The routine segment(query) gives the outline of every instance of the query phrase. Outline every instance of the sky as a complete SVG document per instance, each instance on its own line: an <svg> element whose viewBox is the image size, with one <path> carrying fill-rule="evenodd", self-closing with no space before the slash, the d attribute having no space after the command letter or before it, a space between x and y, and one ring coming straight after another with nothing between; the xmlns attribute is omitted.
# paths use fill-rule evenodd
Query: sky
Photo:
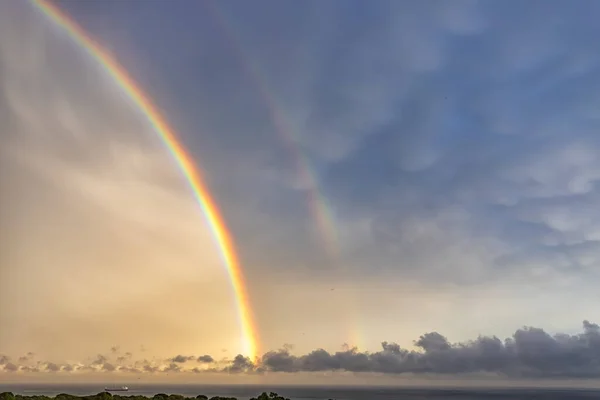
<svg viewBox="0 0 600 400"><path fill-rule="evenodd" d="M53 2L128 71L168 122L202 174L232 236L242 268L257 329L259 361L245 358L236 298L212 230L181 171L146 117L101 65L29 1L6 0L0 6L0 379L48 379L56 375L104 379L105 374L141 374L147 379L213 378L224 372L246 380L250 376L302 376L307 383L335 373L384 374L396 379L425 375L592 378L600 377L600 340L597 285L600 250L599 178L600 68L596 1L338 1L123 1L83 2L63 0Z"/></svg>

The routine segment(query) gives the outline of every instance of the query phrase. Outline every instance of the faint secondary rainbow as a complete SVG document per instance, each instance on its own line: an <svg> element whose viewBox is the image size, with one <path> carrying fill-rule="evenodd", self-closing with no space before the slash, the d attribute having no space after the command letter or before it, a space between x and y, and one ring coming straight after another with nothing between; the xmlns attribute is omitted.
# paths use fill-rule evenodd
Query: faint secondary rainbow
<svg viewBox="0 0 600 400"><path fill-rule="evenodd" d="M316 175L307 156L303 153L295 131L289 123L285 113L276 100L276 96L269 87L269 80L261 70L258 64L244 48L241 42L240 37L225 12L221 11L217 2L207 1L206 5L222 28L223 33L227 36L232 46L237 53L242 65L253 81L262 99L267 107L270 117L276 131L286 145L290 154L295 157L296 167L304 186L308 189L308 201L311 213L315 220L322 243L331 263L337 268L342 267L341 250L339 240L338 231L336 227L334 214L328 200L323 194ZM356 313L358 299L349 294L345 295L339 291L334 296L343 296L348 305L344 317L344 322L348 330L347 342L350 347L364 348L365 342L361 329L360 316Z"/></svg>
<svg viewBox="0 0 600 400"><path fill-rule="evenodd" d="M210 194L201 174L173 131L143 91L138 86L121 65L98 44L77 24L56 6L45 0L30 0L32 4L65 32L94 58L126 93L144 115L160 137L186 178L211 228L227 270L235 293L246 355L254 361L258 355L258 335L242 270L236 253L231 235L228 231L216 205Z"/></svg>
<svg viewBox="0 0 600 400"><path fill-rule="evenodd" d="M287 121L285 113L281 108L276 100L276 96L270 91L268 80L261 71L257 63L244 49L228 17L219 8L217 2L207 1L206 5L221 26L223 32L228 38L232 46L237 53L243 67L254 82L255 86L266 106L271 120L277 132L290 153L294 156L297 171L304 187L307 188L309 205L311 213L316 222L320 237L323 241L324 248L332 262L338 263L340 250L335 221L332 210L327 198L321 192L315 171L311 168L311 164L307 157L301 150L301 146L293 129Z"/></svg>

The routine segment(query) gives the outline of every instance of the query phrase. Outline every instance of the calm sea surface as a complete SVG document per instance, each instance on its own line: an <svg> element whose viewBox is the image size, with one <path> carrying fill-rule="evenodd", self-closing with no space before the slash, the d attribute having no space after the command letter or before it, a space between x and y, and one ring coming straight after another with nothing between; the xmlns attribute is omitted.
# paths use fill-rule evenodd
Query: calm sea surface
<svg viewBox="0 0 600 400"><path fill-rule="evenodd" d="M138 395L151 396L158 393L177 394L188 396L195 396L202 393L209 397L218 395L235 397L241 400L246 400L259 394L263 391L272 391L294 400L314 400L318 399L353 400L489 400L557 400L600 399L600 390L576 390L558 389L544 390L522 389L471 389L435 389L391 388L292 387L228 386L189 385L140 385L136 387L130 387L130 391L122 395ZM41 394L52 396L61 393L66 393L76 395L90 395L103 391L104 387L100 385L38 385L0 384L0 392L10 391L16 394L30 395Z"/></svg>

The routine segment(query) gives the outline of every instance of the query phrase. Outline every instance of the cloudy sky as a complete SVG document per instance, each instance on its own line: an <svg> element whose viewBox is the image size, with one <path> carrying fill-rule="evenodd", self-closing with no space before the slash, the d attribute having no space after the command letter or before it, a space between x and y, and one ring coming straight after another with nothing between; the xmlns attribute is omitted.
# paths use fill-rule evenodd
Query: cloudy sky
<svg viewBox="0 0 600 400"><path fill-rule="evenodd" d="M514 376L600 376L600 342L597 281L600 258L600 157L600 51L597 1L327 1L134 1L54 1L129 72L170 124L202 173L233 237L243 269L259 336L259 363L245 359L235 295L210 228L185 179L152 126L102 66L29 2L8 0L0 5L0 371L18 376L120 369L122 373L190 370L259 373L266 371L293 373L337 370L384 373L487 373Z"/></svg>

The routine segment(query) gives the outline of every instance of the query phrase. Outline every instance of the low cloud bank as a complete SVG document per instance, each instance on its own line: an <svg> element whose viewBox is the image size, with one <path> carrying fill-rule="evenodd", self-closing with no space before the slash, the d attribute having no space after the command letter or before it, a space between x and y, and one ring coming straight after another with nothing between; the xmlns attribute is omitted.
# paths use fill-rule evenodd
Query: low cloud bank
<svg viewBox="0 0 600 400"><path fill-rule="evenodd" d="M353 349L332 354L324 350L316 350L306 355L298 357L290 354L288 350L282 350L265 354L262 359L262 368L271 371L289 372L310 371L341 370L356 372L373 372L397 374L406 373L426 373L451 374L481 372L489 372L514 377L600 377L600 329L598 325L584 320L582 333L575 335L559 334L552 336L542 329L529 327L517 330L512 337L503 341L494 336L490 337L482 336L468 342L452 344L440 333L434 332L423 335L414 343L421 351L409 351L394 343L382 342L382 350L375 353L363 353Z"/></svg>
<svg viewBox="0 0 600 400"><path fill-rule="evenodd" d="M239 355L232 360L216 360L208 355L195 356L177 355L166 360L138 361L123 365L129 358L120 357L114 364L107 355L98 355L90 364L58 364L50 362L35 362L32 355L20 358L15 362L8 356L0 355L0 370L7 373L48 372L106 372L147 373L200 373L207 372L248 373L281 372L285 373L335 371L383 373L388 374L464 374L485 372L507 377L540 378L585 378L600 377L600 325L585 320L583 324L583 332L574 335L564 334L551 335L540 328L526 327L519 329L509 338L501 340L495 336L482 336L470 341L451 344L445 336L437 332L424 333L414 343L418 350L406 350L395 343L383 342L379 352L361 352L355 348L333 353L320 349L298 356L290 353L290 345L282 349L265 353L258 362L252 362L249 358Z"/></svg>

